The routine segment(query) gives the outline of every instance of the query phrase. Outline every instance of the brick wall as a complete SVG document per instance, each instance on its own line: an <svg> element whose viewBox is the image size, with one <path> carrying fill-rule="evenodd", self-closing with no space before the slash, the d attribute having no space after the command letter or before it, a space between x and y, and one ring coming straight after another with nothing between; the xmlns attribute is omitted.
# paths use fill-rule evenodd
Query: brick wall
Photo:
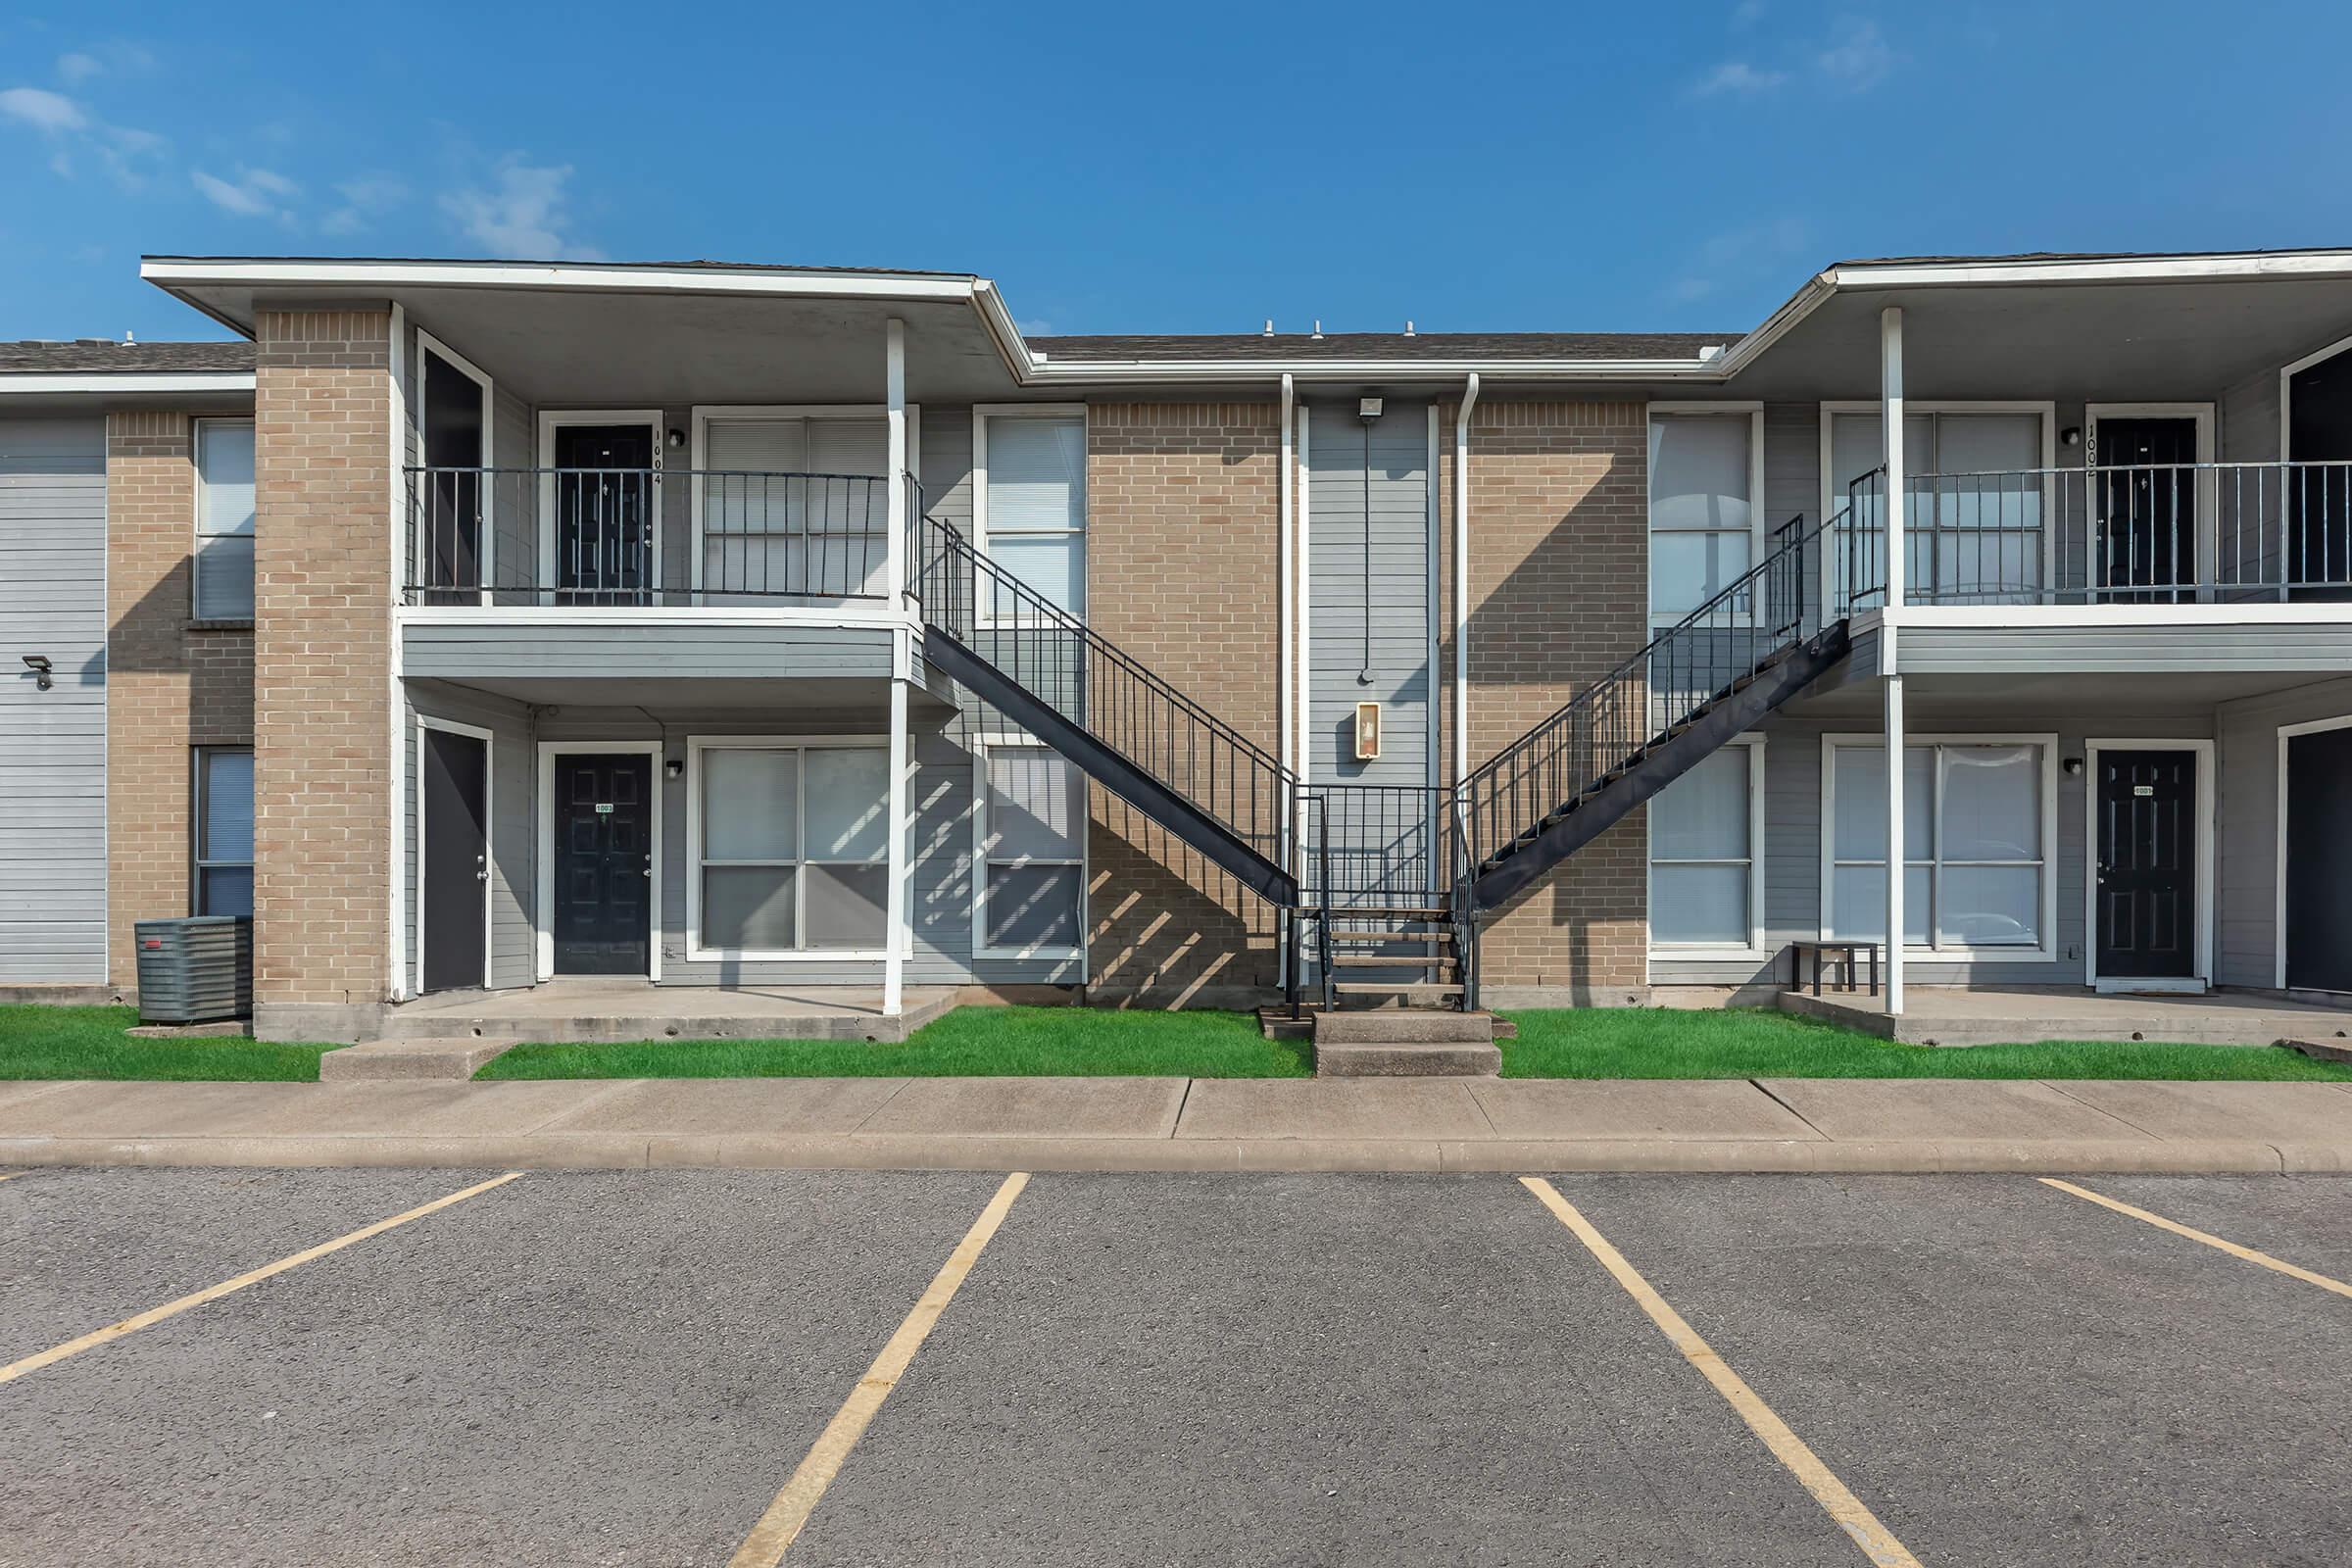
<svg viewBox="0 0 2352 1568"><path fill-rule="evenodd" d="M1483 402L1474 410L1470 432L1469 752L1473 768L1641 647L1647 636L1646 433L1643 407L1639 403ZM1646 828L1639 808L1514 900L1485 931L1481 953L1488 984L1569 989L1588 998L1645 983ZM1448 736L1452 733L1453 405L1440 408L1446 626L1442 650Z"/></svg>
<svg viewBox="0 0 2352 1568"><path fill-rule="evenodd" d="M254 723L256 746L256 1008L371 1006L385 998L388 976L388 863L393 798L389 668L392 628L390 316L386 310L262 311L257 321L257 614Z"/></svg>
<svg viewBox="0 0 2352 1568"><path fill-rule="evenodd" d="M1096 404L1090 409L1088 435L1088 619L1106 637L1270 754L1277 752L1279 409L1266 404ZM1276 981L1274 919L1260 900L1098 785L1091 790L1090 983L1099 993L1173 1004L1230 986L1267 987Z"/></svg>
<svg viewBox="0 0 2352 1568"><path fill-rule="evenodd" d="M134 921L188 913L191 876L191 747L249 746L253 744L253 633L249 626L191 622L191 566L196 500L192 416L181 412L126 411L108 416L108 967L111 986L135 985Z"/></svg>

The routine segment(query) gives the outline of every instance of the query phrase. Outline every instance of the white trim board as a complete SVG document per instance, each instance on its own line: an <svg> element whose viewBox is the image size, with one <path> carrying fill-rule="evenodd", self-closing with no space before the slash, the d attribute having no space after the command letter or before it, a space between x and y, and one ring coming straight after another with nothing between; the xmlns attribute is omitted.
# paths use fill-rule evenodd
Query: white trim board
<svg viewBox="0 0 2352 1568"><path fill-rule="evenodd" d="M2288 791L2289 742L2296 737L2352 727L2352 715L2277 726L2275 842L2275 902L2273 929L2275 984L2278 989L2286 990L2287 946Z"/></svg>
<svg viewBox="0 0 2352 1568"><path fill-rule="evenodd" d="M416 957L415 992L424 995L425 930L427 857L427 796L421 787L425 763L425 730L439 730L479 740L483 746L483 876L481 880L483 942L482 989L493 987L495 943L492 895L496 875L495 735L486 727L418 713L416 720L416 829L415 850L416 870L415 923Z"/></svg>
<svg viewBox="0 0 2352 1568"><path fill-rule="evenodd" d="M1654 868L1654 811L1644 813L1645 848L1644 915L1646 957L1650 965L1687 961L1767 961L1778 950L1767 942L1766 882L1766 752L1769 736L1761 731L1748 731L1725 741L1725 748L1743 747L1747 753L1748 833L1748 942L1744 945L1662 945L1649 933L1650 878Z"/></svg>
<svg viewBox="0 0 2352 1568"><path fill-rule="evenodd" d="M553 589L557 577L556 506L554 467L555 433L560 427L643 424L651 430L651 466L653 470L649 545L653 578L644 591L657 594L662 586L665 493L663 476L666 437L664 410L540 410L536 426L538 481L538 554L534 577L543 589Z"/></svg>
<svg viewBox="0 0 2352 1568"><path fill-rule="evenodd" d="M704 945L700 925L703 867L702 781L705 754L716 750L791 750L804 756L794 793L800 816L794 830L799 853L792 863L803 869L809 863L806 826L808 803L806 752L823 749L880 751L887 757L892 740L887 732L859 734L786 735L690 734L686 740L686 927L687 956L691 961L802 962L884 962L889 956L887 928L884 947L869 949L714 949ZM806 935L807 877L795 872L795 931ZM886 835L884 866L891 866L893 858ZM874 863L819 860L814 863Z"/></svg>
<svg viewBox="0 0 2352 1568"><path fill-rule="evenodd" d="M664 932L662 899L664 740L540 740L538 750L535 898L532 918L536 953L535 973L540 982L554 978L554 759L563 755L643 755L651 758L652 822L649 903L648 981L659 982Z"/></svg>
<svg viewBox="0 0 2352 1568"><path fill-rule="evenodd" d="M2184 989L2177 982L2117 979L2102 985L2097 969L2099 927L2097 908L2099 754L2103 751L2174 751L2194 753L2197 801L2194 884L2196 904L2195 969L2188 988L2203 989L2213 984L2218 804L2216 797L2216 740L2210 739L2122 739L2101 737L2084 742L2082 860L2084 920L2082 940L2085 983L2096 990Z"/></svg>

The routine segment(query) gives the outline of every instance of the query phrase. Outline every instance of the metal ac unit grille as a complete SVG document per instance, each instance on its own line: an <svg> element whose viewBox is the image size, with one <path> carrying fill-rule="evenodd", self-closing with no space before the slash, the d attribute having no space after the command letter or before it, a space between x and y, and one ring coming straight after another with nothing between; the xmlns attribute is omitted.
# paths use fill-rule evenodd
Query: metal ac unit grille
<svg viewBox="0 0 2352 1568"><path fill-rule="evenodd" d="M249 917L200 916L136 922L134 929L137 954L137 977L141 1020L152 1023L190 1023L250 1016L252 1009L252 922Z"/></svg>

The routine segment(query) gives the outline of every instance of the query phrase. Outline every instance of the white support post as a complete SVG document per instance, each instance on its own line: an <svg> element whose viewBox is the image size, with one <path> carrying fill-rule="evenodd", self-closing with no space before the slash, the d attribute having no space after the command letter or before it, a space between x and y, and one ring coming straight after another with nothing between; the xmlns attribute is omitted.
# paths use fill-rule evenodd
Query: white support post
<svg viewBox="0 0 2352 1568"><path fill-rule="evenodd" d="M912 944L907 929L908 901L906 895L907 870L910 858L907 778L909 757L908 716L908 678L898 673L891 682L887 814L886 945L883 1014L895 1018L903 1013L904 970ZM910 646L911 632L902 627L895 635L902 646Z"/></svg>
<svg viewBox="0 0 2352 1568"><path fill-rule="evenodd" d="M1887 829L1886 837L1886 1005L1888 1015L1900 1015L1904 1009L1905 869L1908 856L1905 835L1905 783L1904 755L1905 723L1902 676L1892 675L1884 679Z"/></svg>
<svg viewBox="0 0 2352 1568"><path fill-rule="evenodd" d="M899 605L907 586L909 564L906 559L908 514L906 395L905 362L905 322L897 318L886 321L886 405L888 455L888 493L886 565L885 593L891 606Z"/></svg>
<svg viewBox="0 0 2352 1568"><path fill-rule="evenodd" d="M1904 444L1904 416L1902 309L1889 306L1881 315L1882 358L1882 385L1881 408L1885 495L1883 499L1886 625L1883 634L1888 648L1892 645L1892 624L1904 603L1906 558L1904 536L1906 517L1907 482Z"/></svg>

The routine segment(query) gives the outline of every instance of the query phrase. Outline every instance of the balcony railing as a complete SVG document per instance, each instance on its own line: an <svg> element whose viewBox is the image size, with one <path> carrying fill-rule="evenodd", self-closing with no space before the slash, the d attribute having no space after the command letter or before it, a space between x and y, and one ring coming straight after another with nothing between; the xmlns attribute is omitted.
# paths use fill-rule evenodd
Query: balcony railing
<svg viewBox="0 0 2352 1568"><path fill-rule="evenodd" d="M416 605L709 607L881 600L888 591L890 480L866 475L704 469L416 467L407 469L409 574L404 597ZM919 485L905 475L909 522L923 514Z"/></svg>
<svg viewBox="0 0 2352 1568"><path fill-rule="evenodd" d="M1911 476L1906 484L1904 599L1910 605L2064 605L2278 602L2352 598L2352 462L2143 465ZM1880 468L1855 480L1832 551L1832 599L1842 614L1885 604L1885 471Z"/></svg>

